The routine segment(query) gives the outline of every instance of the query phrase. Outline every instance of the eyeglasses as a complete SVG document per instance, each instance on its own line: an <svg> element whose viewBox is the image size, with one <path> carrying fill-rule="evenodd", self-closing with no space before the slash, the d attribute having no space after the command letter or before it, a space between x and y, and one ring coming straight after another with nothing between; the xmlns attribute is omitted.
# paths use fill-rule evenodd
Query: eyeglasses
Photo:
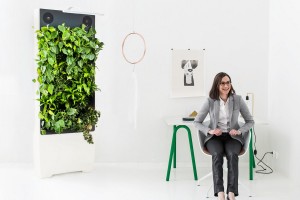
<svg viewBox="0 0 300 200"><path fill-rule="evenodd" d="M229 81L225 82L221 82L220 85L223 86L227 85L230 86L231 84L231 82Z"/></svg>

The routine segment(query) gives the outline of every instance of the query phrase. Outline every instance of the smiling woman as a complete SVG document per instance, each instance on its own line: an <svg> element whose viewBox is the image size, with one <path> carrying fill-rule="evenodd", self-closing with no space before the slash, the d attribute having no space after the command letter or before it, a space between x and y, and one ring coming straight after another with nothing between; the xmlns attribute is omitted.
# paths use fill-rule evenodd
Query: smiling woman
<svg viewBox="0 0 300 200"><path fill-rule="evenodd" d="M227 199L233 200L239 195L238 188L238 159L239 161L238 155L242 152L245 141L243 134L248 134L250 129L253 127L254 123L253 117L249 111L247 106L241 96L236 95L232 85L230 76L227 73L221 72L215 76L209 95L194 121L196 127L203 136L204 138L204 146L212 157L212 168L214 187L214 195L219 197L218 200L225 200L225 194L223 178L223 157L226 157L228 165L227 195ZM238 120L240 112L245 121L245 124L239 125ZM210 117L209 125L207 126L204 121L208 113Z"/></svg>

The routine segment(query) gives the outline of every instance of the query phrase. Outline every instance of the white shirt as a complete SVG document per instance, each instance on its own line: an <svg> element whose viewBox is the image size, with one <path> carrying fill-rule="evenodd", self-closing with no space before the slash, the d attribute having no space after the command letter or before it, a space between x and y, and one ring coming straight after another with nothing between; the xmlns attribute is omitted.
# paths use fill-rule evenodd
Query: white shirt
<svg viewBox="0 0 300 200"><path fill-rule="evenodd" d="M229 105L228 101L229 103L228 99L229 99L228 97L226 102L225 102L220 98L219 97L220 101L220 104L219 119L217 126L218 128L222 130L222 132L229 132L229 110L228 103Z"/></svg>

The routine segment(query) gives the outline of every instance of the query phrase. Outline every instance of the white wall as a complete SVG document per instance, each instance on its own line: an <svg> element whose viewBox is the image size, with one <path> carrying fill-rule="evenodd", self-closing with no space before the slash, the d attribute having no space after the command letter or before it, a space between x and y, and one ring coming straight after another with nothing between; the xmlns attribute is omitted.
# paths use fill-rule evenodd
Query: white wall
<svg viewBox="0 0 300 200"><path fill-rule="evenodd" d="M1 2L0 13L0 18L3 19L1 24L0 69L0 122L1 126L0 153L0 162L12 162L19 161L23 162L32 160L32 138L33 118L31 117L33 113L33 85L31 81L33 78L32 74L33 70L33 44L32 46L33 39L32 35L33 33L32 24L33 6L34 5L16 1L6 1Z"/></svg>
<svg viewBox="0 0 300 200"><path fill-rule="evenodd" d="M173 99L169 98L170 88L171 48L178 49L206 49L205 58L207 89L209 89L214 75L220 71L227 71L232 77L234 85L238 93L254 92L257 104L255 112L259 118L266 119L267 115L268 29L268 1L194 1L190 0L164 1L135 1L134 23L135 31L143 34L147 43L147 53L145 58L141 63L136 65L136 72L138 81L139 107L138 114L137 129L134 129L133 124L128 123L128 114L132 107L130 102L133 98L130 92L132 91L131 76L133 67L125 62L120 52L122 41L126 34L132 31L133 22L132 1L127 0L123 1L110 1L106 15L107 23L105 52L110 59L103 58L103 64L99 73L102 91L100 97L100 104L103 116L97 134L98 143L97 161L123 161L166 162L169 152L172 130L164 122L165 117L175 115L182 115L188 110L199 109L204 98L187 98ZM183 131L178 141L179 145L178 161L189 161L190 157L188 149L186 136ZM255 84L251 81L254 77L260 80L261 84Z"/></svg>
<svg viewBox="0 0 300 200"><path fill-rule="evenodd" d="M300 50L300 24L299 20L300 14L300 1L292 0L284 1L276 0L274 1L270 1L270 57L269 86L270 84L269 97L270 102L269 106L271 134L272 145L275 150L279 152L279 158L276 163L277 169L291 178L299 184L300 174L296 173L299 168L299 160L300 145L299 147L300 136L297 124L299 124L299 110L297 107L297 102L300 97L299 90L299 68L300 62L299 58Z"/></svg>
<svg viewBox="0 0 300 200"><path fill-rule="evenodd" d="M0 119L3 129L1 133L7 140L0 140L0 161L4 162L15 161L32 161L32 138L33 130L33 96L34 92L31 80L34 72L33 49L33 8L65 9L71 6L90 12L103 12L106 16L97 18L98 36L105 44L98 62L99 70L97 76L97 81L102 91L97 96L97 107L101 110L102 116L98 127L95 132L95 140L97 144L96 161L101 162L167 162L171 139L171 128L164 123L164 119L168 116L180 115L199 109L204 98L181 98L173 99L169 97L170 92L171 48L178 49L205 49L206 87L208 91L214 75L220 71L224 71L230 74L237 93L244 95L248 92L253 92L255 96L255 116L263 121L267 121L268 82L268 1L254 0L209 0L180 0L174 1L168 0L162 1L154 0L150 1L116 0L97 2L86 0L84 5L79 1L43 1L26 2L15 0L1 7L1 17L9 16L10 20L9 31L0 33L7 45L0 47L1 63L0 81L9 77L10 84L2 84L18 92L10 94L11 89L1 90L1 114ZM133 30L133 20L135 31L143 34L147 44L147 51L145 59L134 67L138 82L138 98L137 129L131 121L133 109L132 78L133 66L125 62L121 53L121 47L122 41L127 34ZM190 157L185 134L180 134L178 141L178 161L189 161ZM203 155L195 147L197 160L202 159ZM12 11L20 11L25 9L21 18ZM252 82L254 78L261 81L258 85ZM14 33L22 29L22 34ZM11 61L4 58L13 58ZM196 145L196 136L193 141ZM11 41L14 45L8 45ZM16 127L15 121L19 122ZM13 155L8 156L7 152Z"/></svg>

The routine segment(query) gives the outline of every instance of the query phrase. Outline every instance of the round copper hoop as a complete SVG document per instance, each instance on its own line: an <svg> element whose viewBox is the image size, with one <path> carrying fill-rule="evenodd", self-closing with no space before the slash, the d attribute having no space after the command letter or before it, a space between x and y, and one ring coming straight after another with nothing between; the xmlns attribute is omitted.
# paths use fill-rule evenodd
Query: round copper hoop
<svg viewBox="0 0 300 200"><path fill-rule="evenodd" d="M145 55L146 51L146 44L144 38L141 34L134 32L130 32L132 33L127 34L122 43L122 54L124 58L128 63L132 64L136 64L142 61ZM136 61L132 61L128 60L126 56L125 55L124 48L125 42L130 35L135 35L139 36L142 40L144 44L144 51L142 57Z"/></svg>

